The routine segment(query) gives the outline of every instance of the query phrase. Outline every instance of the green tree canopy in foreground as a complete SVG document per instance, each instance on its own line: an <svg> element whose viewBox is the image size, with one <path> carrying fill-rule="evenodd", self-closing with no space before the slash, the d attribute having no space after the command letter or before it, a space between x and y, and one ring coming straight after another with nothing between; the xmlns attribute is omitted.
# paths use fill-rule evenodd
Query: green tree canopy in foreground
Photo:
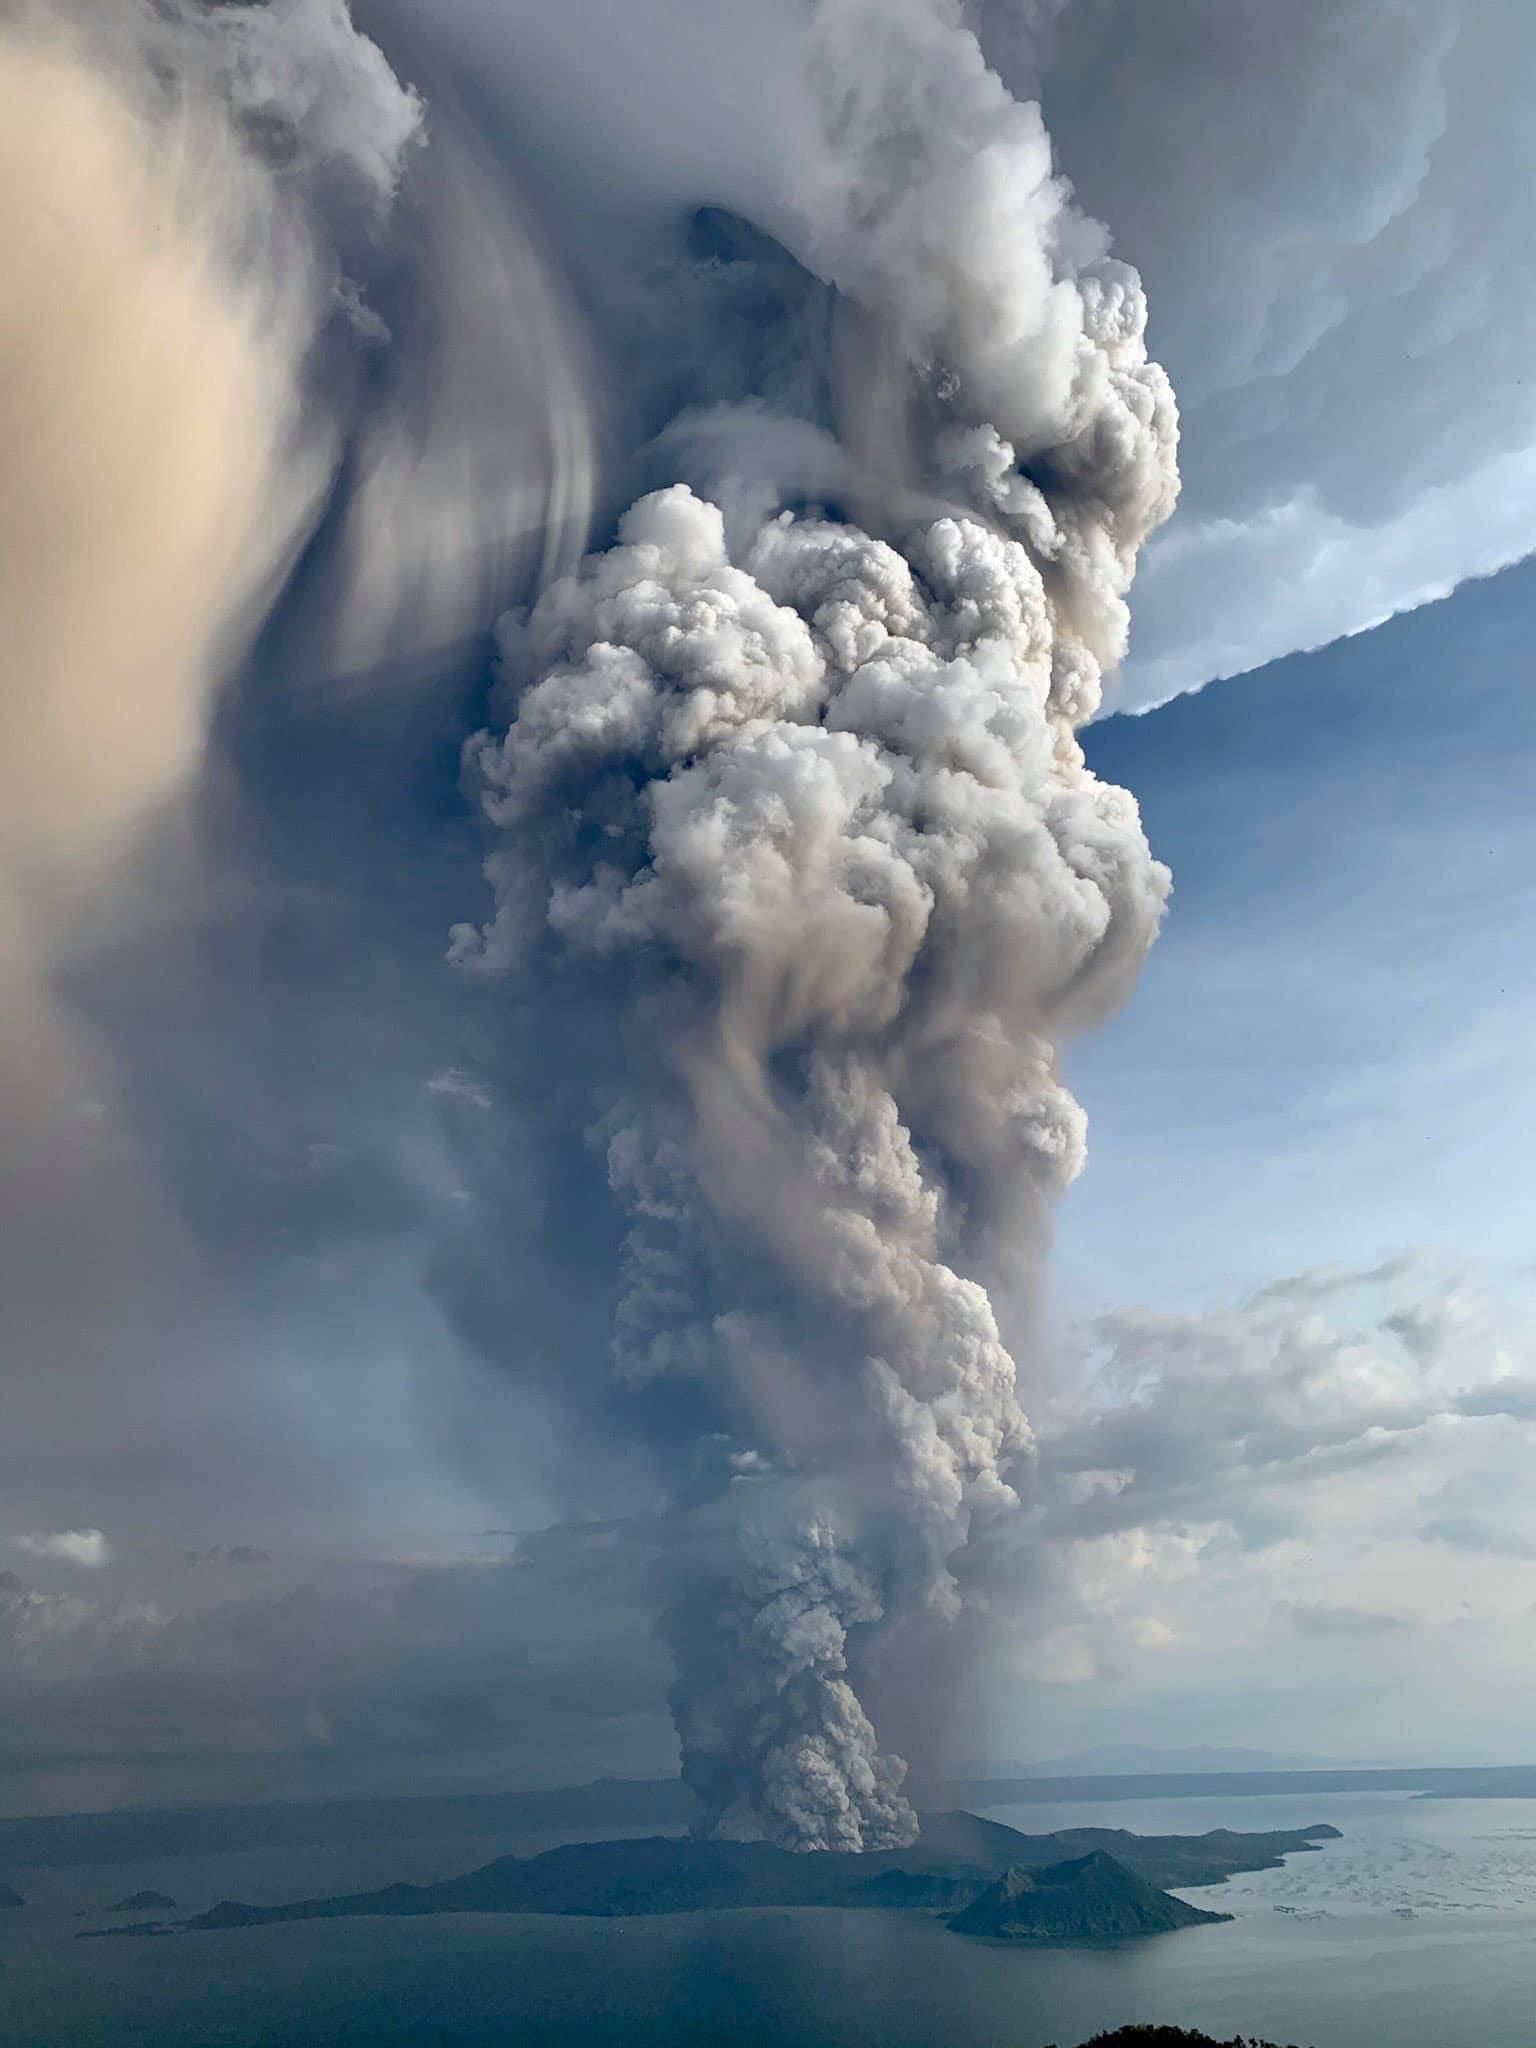
<svg viewBox="0 0 1536 2048"><path fill-rule="evenodd" d="M1235 2036L1225 2042L1188 2029L1139 2023L1096 2035L1089 2041L1081 2044L1081 2048L1277 2048L1277 2044L1265 2042L1256 2037Z"/></svg>

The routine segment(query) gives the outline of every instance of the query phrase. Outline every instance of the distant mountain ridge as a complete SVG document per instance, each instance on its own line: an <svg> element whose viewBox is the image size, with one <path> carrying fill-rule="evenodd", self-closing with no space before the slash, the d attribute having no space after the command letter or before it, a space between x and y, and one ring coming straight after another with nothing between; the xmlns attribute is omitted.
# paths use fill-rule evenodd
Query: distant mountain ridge
<svg viewBox="0 0 1536 2048"><path fill-rule="evenodd" d="M955 1768L956 1782L1007 1778L1078 1777L1296 1772L1378 1769L1386 1767L1362 1761L1237 1747L1209 1746L1166 1748L1133 1744L1108 1744L1041 1761L1026 1762L1016 1759L968 1760Z"/></svg>

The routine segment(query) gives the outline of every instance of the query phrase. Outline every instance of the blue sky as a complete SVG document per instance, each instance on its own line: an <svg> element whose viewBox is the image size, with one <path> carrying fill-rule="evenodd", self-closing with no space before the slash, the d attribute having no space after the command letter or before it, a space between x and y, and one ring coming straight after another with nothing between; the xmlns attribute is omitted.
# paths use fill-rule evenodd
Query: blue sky
<svg viewBox="0 0 1536 2048"><path fill-rule="evenodd" d="M1527 564L1358 637L1090 731L1094 767L1136 791L1153 846L1176 876L1169 921L1124 1012L1071 1056L1071 1073L1091 1115L1090 1168L1065 1203L1058 1240L1058 1285L1066 1303L1200 1301L1314 1264L1361 1265L1408 1246L1481 1267L1516 1268L1530 1259L1533 1187L1518 1133L1533 1128L1536 1093L1528 1062L1535 985L1536 835L1529 799L1536 759L1536 701L1530 675L1536 572Z"/></svg>
<svg viewBox="0 0 1536 2048"><path fill-rule="evenodd" d="M1126 1490L1132 1495L1176 1442L1178 1470L1161 1510L1094 1538L1058 1629L1018 1649L1019 1694L996 1711L994 1747L1113 1738L1131 1721L1162 1741L1242 1739L1283 1748L1298 1732L1331 1753L1388 1757L1521 1755L1533 1630L1528 1584L1530 1423L1507 1391L1529 1372L1533 1323L1531 1233L1533 827L1529 804L1536 726L1529 667L1536 570L1525 564L1348 641L1090 731L1094 766L1137 790L1152 842L1176 873L1169 922L1125 1011L1072 1055L1071 1074L1091 1114L1090 1164L1060 1214L1053 1279L1059 1342L1081 1376L1082 1399L1045 1423L1048 1466L1063 1435L1122 1403L1170 1436ZM1244 1654L1277 1678L1256 1689L1233 1665ZM1458 1672L1453 1706L1432 1677L1448 1658ZM1078 1479L1111 1495L1124 1475ZM1092 1377L1120 1347L1120 1377Z"/></svg>

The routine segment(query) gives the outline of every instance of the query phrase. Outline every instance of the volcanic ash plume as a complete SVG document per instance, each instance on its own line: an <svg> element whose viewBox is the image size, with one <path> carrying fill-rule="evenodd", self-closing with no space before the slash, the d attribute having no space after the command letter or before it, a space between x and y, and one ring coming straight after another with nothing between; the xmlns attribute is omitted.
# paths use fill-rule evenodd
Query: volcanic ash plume
<svg viewBox="0 0 1536 2048"><path fill-rule="evenodd" d="M808 1849L900 1846L917 1830L898 1758L883 1754L857 1692L859 1672L902 1618L952 1616L962 1597L951 1567L977 1521L1008 1514L1030 1438L985 1278L1029 1269L1051 1200L1083 1162L1084 1117L1057 1075L1058 1044L1122 997L1158 927L1168 876L1149 856L1133 799L1090 774L1074 736L1122 646L1136 549L1175 498L1175 413L1165 377L1145 356L1141 290L1054 180L1037 109L1013 103L946 8L824 8L811 44L808 139L792 190L764 208L798 260L837 290L846 311L834 431L869 532L826 509L786 505L743 534L682 482L643 498L619 522L617 541L500 628L511 724L471 742L468 758L499 840L488 862L495 918L455 935L459 957L615 1007L623 1056L594 1080L611 1189L631 1217L616 1298L615 1370L642 1397L661 1382L695 1389L730 1447L715 1500L678 1513L697 1524L670 1618L683 1766L714 1831Z"/></svg>

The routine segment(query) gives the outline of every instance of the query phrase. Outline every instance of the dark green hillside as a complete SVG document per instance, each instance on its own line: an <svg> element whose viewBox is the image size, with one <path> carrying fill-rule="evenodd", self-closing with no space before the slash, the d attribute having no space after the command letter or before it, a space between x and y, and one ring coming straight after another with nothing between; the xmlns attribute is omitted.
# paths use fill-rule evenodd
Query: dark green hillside
<svg viewBox="0 0 1536 2048"><path fill-rule="evenodd" d="M1035 1871L1013 1867L947 1923L954 1932L993 1939L1081 1944L1123 1941L1231 1918L1192 1907L1146 1881L1100 1850Z"/></svg>
<svg viewBox="0 0 1536 2048"><path fill-rule="evenodd" d="M1191 1924L1208 1916L1164 1897L1161 1887L1216 1884L1234 1872L1269 1867L1288 1853L1310 1849L1336 1831L1326 1828L1250 1835L1142 1838L1115 1830L1080 1830L1034 1837L968 1813L923 1816L921 1839L909 1849L860 1855L828 1852L800 1856L762 1842L703 1841L673 1836L568 1844L529 1858L502 1857L466 1874L425 1886L398 1884L380 1890L256 1908L228 1900L184 1923L191 1929L210 1930L286 1920L463 1912L541 1913L622 1916L768 1906L929 1909L952 1913L968 1906L1008 1871L1024 1874L1067 1864L1080 1868L1085 1889L1119 1887L1124 1918L1136 1919L1135 1897L1148 1917L1138 1931ZM1109 1913L1107 1897L1086 1911Z"/></svg>

